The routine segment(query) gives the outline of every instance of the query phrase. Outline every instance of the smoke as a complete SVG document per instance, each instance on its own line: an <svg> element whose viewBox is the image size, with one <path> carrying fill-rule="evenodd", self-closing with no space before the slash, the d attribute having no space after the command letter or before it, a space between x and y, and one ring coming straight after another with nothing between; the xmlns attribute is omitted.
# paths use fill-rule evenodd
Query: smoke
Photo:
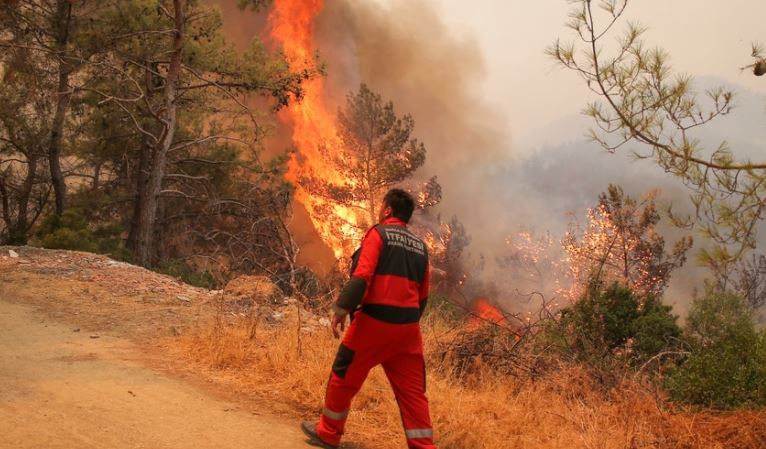
<svg viewBox="0 0 766 449"><path fill-rule="evenodd" d="M555 236L561 236L566 230L568 223L574 220L585 225L585 210L596 205L598 196L610 184L620 185L629 196L640 198L649 191L658 190L657 206L661 211L671 204L675 212L684 215L694 215L694 209L689 198L690 190L677 178L662 171L653 160L633 160L628 153L634 150L646 154L647 148L634 144L615 154L607 153L596 144L577 139L537 149L496 172L487 182L498 193L496 200L500 205L497 218L510 233L515 229L529 229L539 234L549 231ZM764 97L759 93L717 78L701 77L696 80L695 89L700 92L720 86L734 91L736 107L731 113L693 132L692 137L697 138L709 152L725 140L739 158L763 159ZM710 272L699 264L697 257L699 250L711 244L697 233L674 226L663 216L657 231L665 238L667 249L684 235L692 235L696 243L688 253L687 263L673 273L664 298L665 302L674 306L674 312L684 316L696 291L701 291ZM580 129L584 132L593 125L586 117L568 117L551 124L543 132L552 136L561 135L561 130ZM763 253L763 244L766 240L766 223L762 222L758 228L758 252ZM513 285L516 281L497 272L490 274L508 285Z"/></svg>
<svg viewBox="0 0 766 449"><path fill-rule="evenodd" d="M327 102L335 108L343 104L348 93L356 90L362 82L394 104L397 114L410 113L416 121L414 136L426 143L427 162L417 175L421 181L437 175L445 196L438 209L446 219L456 214L472 238L471 253L484 255L488 262L485 274L510 289L515 282L491 263L504 249L505 237L522 228L561 237L574 213L583 223L586 208L595 206L598 195L611 183L620 184L628 195L638 198L650 190L660 188L659 202L689 209L688 191L682 184L649 161L632 162L626 154L606 154L595 145L576 140L534 150L512 148L504 114L484 102L478 88L486 75L480 45L470 37L455 36L439 17L437 5L423 0L390 0L383 4L369 0L328 0L316 23L317 52L327 70ZM753 136L762 125L762 103L752 92L742 92L746 120L736 112L722 120L720 128L705 128L704 140L712 145L728 137ZM236 0L206 0L222 7L227 34L241 47L265 29L265 15L244 13L236 9ZM695 263L691 251L687 266L674 274L667 295L669 301L679 306L675 312L683 312L695 287L700 287L705 274ZM310 221L304 216L297 220L298 240L309 259L326 259L330 252L318 248L319 237L312 232ZM550 126L551 136L561 136L561 129L586 129L592 124L583 118L571 117ZM683 232L666 224L660 230L670 246ZM278 127L270 147L285 148L285 134ZM762 147L754 142L741 142L748 148Z"/></svg>
<svg viewBox="0 0 766 449"><path fill-rule="evenodd" d="M477 92L486 72L477 41L452 35L439 17L435 6L422 0L395 0L383 5L370 1L346 0L327 0L316 22L317 54L326 67L327 103L334 109L343 105L348 94L364 83L386 100L392 101L398 115L411 114L415 120L414 136L425 143L427 151L426 163L415 176L422 181L437 175L443 190L443 200L438 209L445 220L456 214L471 236L474 248L490 248L502 233L502 226L496 219L496 192L488 191L487 177L507 160L508 137L506 133L504 116L483 102ZM241 49L255 37L264 38L266 21L264 13L243 12L236 7L236 0L205 0L221 9L227 35ZM320 261L319 272L328 266L330 254L317 246L318 236L310 230L311 224L299 206L294 228L306 260ZM275 122L275 130L267 145L267 153L287 148L288 131Z"/></svg>
<svg viewBox="0 0 766 449"><path fill-rule="evenodd" d="M662 172L650 161L633 161L624 154L611 154L599 149L597 145L580 140L541 148L526 158L501 171L488 182L501 186L497 200L507 206L499 211L498 220L504 223L509 234L524 230L540 236L548 231L555 240L561 239L571 223L587 226L586 209L597 206L599 194L606 191L610 184L620 185L626 194L639 201L649 192L658 190L657 207L661 210L672 203L675 212L686 214L693 212L689 205L687 189L674 178ZM668 303L677 306L676 313L684 312L695 286L701 286L705 272L694 264L693 249L688 254L689 260L685 266L673 273L665 298ZM665 239L668 252L676 241L688 233L662 219L657 230ZM486 273L490 277L497 278L505 288L514 289L518 284L518 280L503 276L502 268L495 267ZM580 122L579 117L571 120Z"/></svg>
<svg viewBox="0 0 766 449"><path fill-rule="evenodd" d="M423 181L436 174L443 189L443 201L438 210L447 218L457 215L473 238L474 246L488 246L490 241L482 241L487 229L494 226L496 213L495 192L490 191L486 176L499 165L507 163L509 143L503 115L483 102L477 89L486 74L479 44L470 38L459 38L452 34L439 17L436 5L420 0L393 0L383 5L369 1L347 0L328 0L317 22L317 39L320 56L328 65L329 101L339 105L362 81L385 99L393 102L397 114L411 114L415 120L414 136L425 143L427 151L426 163L416 176Z"/></svg>
<svg viewBox="0 0 766 449"><path fill-rule="evenodd" d="M466 270L478 272L505 308L516 310L535 306L521 303L514 291L525 288L521 279L510 277L508 271L495 263L497 258L507 252L506 238L522 229L541 234L550 231L556 241L562 236L571 220L584 218L586 209L595 206L598 196L610 183L621 184L634 198L659 187L664 191L661 200L677 202L686 198L684 188L648 163L634 164L621 155L608 155L581 141L514 155L503 114L482 101L477 88L486 76L481 50L477 42L469 38L457 38L442 22L433 4L418 0L393 0L383 6L377 3L346 0L329 0L318 21L317 33L320 56L328 65L329 98L339 102L362 81L393 103L399 114L410 113L416 119L415 135L425 142L428 153L426 165L420 171L422 178L438 175L445 197L439 209L447 217L455 215L463 222L472 239L471 254L483 256L480 271L469 265ZM587 130L588 122L577 117L570 119L578 129ZM687 284L676 282L671 287L671 292L686 290ZM668 246L678 237L676 230L669 227ZM479 263L475 256L467 264Z"/></svg>
<svg viewBox="0 0 766 449"><path fill-rule="evenodd" d="M473 238L471 253L484 255L485 263L483 273L508 300L520 283L493 262L505 249L505 237L522 229L533 229L539 234L550 231L554 238L560 238L572 220L585 224L585 209L596 206L598 195L611 184L618 184L633 198L641 198L650 191L659 190L658 204L660 208L672 204L676 212L692 213L688 189L676 178L662 171L651 161L633 161L627 153L608 154L595 144L580 139L533 151L512 147L503 115L486 104L475 87L481 84L486 74L479 44L469 38L458 38L442 23L434 4L411 0L393 0L383 6L377 3L346 0L329 0L317 26L320 54L328 63L328 79L332 98L342 99L344 93L364 82L393 102L399 113L411 113L416 121L415 135L424 141L428 150L427 164L421 171L423 176L438 175L444 190L444 199L440 209L445 216L457 215ZM740 155L757 157L752 148L763 148L742 137L759 135L763 117L761 99L751 92L728 85L738 93L740 109L703 130L698 137L713 148L726 139L733 144ZM696 235L697 244L689 251L687 265L673 273L665 298L682 315L687 308L696 289L701 289L709 273L697 263L695 253L707 243ZM561 135L560 128L587 130L593 124L581 117L570 117L550 126L550 136ZM668 248L689 231L680 229L663 220L659 228ZM704 78L698 80L698 92L723 82ZM505 302L504 307L517 310L525 305Z"/></svg>
<svg viewBox="0 0 766 449"><path fill-rule="evenodd" d="M240 50L244 50L252 41L256 37L265 37L264 33L267 22L267 16L263 13L257 13L249 9L243 9L238 6L238 0L202 0L203 3L218 9L222 17L226 38L236 46Z"/></svg>

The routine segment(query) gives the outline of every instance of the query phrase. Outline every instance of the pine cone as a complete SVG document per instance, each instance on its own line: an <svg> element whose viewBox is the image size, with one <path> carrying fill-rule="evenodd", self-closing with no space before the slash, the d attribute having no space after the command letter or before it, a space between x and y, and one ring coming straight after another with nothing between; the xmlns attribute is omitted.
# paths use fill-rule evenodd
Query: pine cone
<svg viewBox="0 0 766 449"><path fill-rule="evenodd" d="M761 76L765 74L766 74L766 60L762 59L761 59L754 64L753 69L753 73L757 76Z"/></svg>

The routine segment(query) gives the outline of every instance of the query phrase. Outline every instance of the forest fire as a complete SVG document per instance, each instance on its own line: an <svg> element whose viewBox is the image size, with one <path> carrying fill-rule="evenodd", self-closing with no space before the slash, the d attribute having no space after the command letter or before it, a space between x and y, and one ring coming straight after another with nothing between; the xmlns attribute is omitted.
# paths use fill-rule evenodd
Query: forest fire
<svg viewBox="0 0 766 449"><path fill-rule="evenodd" d="M502 324L506 323L507 321L503 312L491 305L487 298L479 297L474 300L472 307L472 314L469 319L468 324L468 329L475 329L483 326L489 323Z"/></svg>
<svg viewBox="0 0 766 449"><path fill-rule="evenodd" d="M300 101L294 102L280 114L280 118L292 126L293 140L298 152L290 159L287 179L299 186L301 179L314 173L319 175L326 182L337 185L347 184L353 182L325 161L326 155L321 154L323 146L330 154L339 144L334 116L330 111L324 98L324 80L319 76L303 82L304 96ZM269 18L271 39L280 44L293 70L311 69L315 64L314 20L324 5L324 0L276 0ZM331 202L300 187L296 191L296 199L306 207L314 226L326 244L330 246L337 258L348 254L350 247L360 236L359 221L355 211L348 207ZM338 223L325 218L332 215L340 218Z"/></svg>

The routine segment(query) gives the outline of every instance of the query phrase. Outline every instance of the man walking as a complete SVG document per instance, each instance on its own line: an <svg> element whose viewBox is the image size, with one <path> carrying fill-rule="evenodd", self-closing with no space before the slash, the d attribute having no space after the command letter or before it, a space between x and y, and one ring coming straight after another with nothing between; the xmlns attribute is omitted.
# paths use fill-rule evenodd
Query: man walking
<svg viewBox="0 0 766 449"><path fill-rule="evenodd" d="M346 316L352 313L353 318L340 346L333 366L319 423L303 422L301 427L311 444L325 448L336 448L341 440L352 399L361 387L371 369L381 363L390 383L400 409L408 447L414 449L435 449L427 398L425 394L425 369L419 320L426 304L429 288L429 271L427 250L423 242L406 229L415 207L411 194L399 189L392 189L385 195L379 214L379 223L369 230L362 241L361 247L352 258L351 276L333 307L332 329L336 339L345 328Z"/></svg>

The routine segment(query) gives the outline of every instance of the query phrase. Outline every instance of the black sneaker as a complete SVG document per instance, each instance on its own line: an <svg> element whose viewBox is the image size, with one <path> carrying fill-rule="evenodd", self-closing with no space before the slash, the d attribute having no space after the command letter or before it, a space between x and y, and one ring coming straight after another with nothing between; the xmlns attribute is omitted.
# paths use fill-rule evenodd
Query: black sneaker
<svg viewBox="0 0 766 449"><path fill-rule="evenodd" d="M308 443L314 446L321 447L325 449L337 449L338 447L325 442L318 436L316 429L316 424L308 421L303 421L301 424L301 429L308 438L309 438Z"/></svg>

